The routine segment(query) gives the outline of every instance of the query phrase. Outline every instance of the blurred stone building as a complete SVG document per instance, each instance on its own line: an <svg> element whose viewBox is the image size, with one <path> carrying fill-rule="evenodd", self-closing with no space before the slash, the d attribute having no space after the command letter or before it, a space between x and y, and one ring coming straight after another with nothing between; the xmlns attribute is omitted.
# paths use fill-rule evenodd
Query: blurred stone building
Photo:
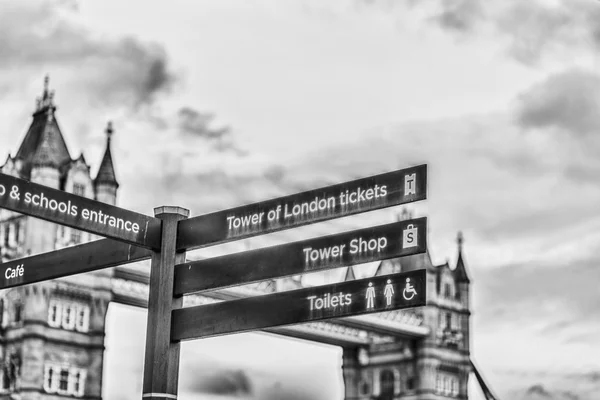
<svg viewBox="0 0 600 400"><path fill-rule="evenodd" d="M462 238L459 234L457 261L453 264L433 265L428 253L380 262L374 275L379 275L423 268L427 270L428 305L420 308L272 329L276 333L341 346L343 350L342 366L346 400L391 399L432 400L468 398L468 380L473 368L470 356L470 282L462 251ZM142 307L147 300L147 272L118 267L0 291L0 398L41 399L68 397L98 399L102 398L102 383L106 311L111 301ZM3 173L114 205L119 185L116 179L111 152L112 125L106 128L106 147L95 177L83 155L72 159L56 118L56 108L46 78L43 94L38 100L31 124L16 154L9 155L1 169ZM0 209L0 247L3 261L50 251L96 239L94 235ZM250 291L232 288L217 294L221 300L251 294L261 294L303 286L302 278L294 277L255 284ZM341 270L347 280L362 278L355 266ZM212 300L199 296L190 300L199 304Z"/></svg>
<svg viewBox="0 0 600 400"><path fill-rule="evenodd" d="M101 398L105 317L108 305L111 299L110 271L100 271L4 290L0 295L0 394L18 394L21 399L53 398L57 396L96 399ZM9 155L1 169L2 173L111 204L115 204L118 184L115 178L110 148L111 126L106 127L107 145L96 177L90 175L90 168L83 155L72 159L55 116L56 108L53 102L53 93L48 90L48 77L42 94L37 100L32 122L16 154ZM0 214L0 244L3 261L28 255L42 253L96 239L95 235L1 209Z"/></svg>

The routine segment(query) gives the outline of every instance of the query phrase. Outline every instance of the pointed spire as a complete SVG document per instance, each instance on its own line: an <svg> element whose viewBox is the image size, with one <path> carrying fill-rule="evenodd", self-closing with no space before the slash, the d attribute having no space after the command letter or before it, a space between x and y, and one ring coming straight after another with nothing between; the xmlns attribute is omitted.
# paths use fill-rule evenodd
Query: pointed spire
<svg viewBox="0 0 600 400"><path fill-rule="evenodd" d="M106 130L105 131L105 132L107 136L107 145L110 146L111 138L114 131L113 132L113 128L112 121L108 121Z"/></svg>
<svg viewBox="0 0 600 400"><path fill-rule="evenodd" d="M344 281L349 281L354 280L356 279L353 268L354 267L350 266L346 268L348 269L347 270Z"/></svg>
<svg viewBox="0 0 600 400"><path fill-rule="evenodd" d="M44 82L43 92L41 97L36 98L36 113L44 111L48 114L48 119L51 119L50 114L53 114L56 108L53 102L54 96L54 91L49 91L49 75L45 75Z"/></svg>
<svg viewBox="0 0 600 400"><path fill-rule="evenodd" d="M463 258L462 252L464 239L463 235L460 230L457 235L458 257L456 267L454 271L456 278L458 282L462 282L471 283L467 273L465 264Z"/></svg>
<svg viewBox="0 0 600 400"><path fill-rule="evenodd" d="M43 99L47 99L48 98L49 80L49 76L47 73L44 79L44 86Z"/></svg>
<svg viewBox="0 0 600 400"><path fill-rule="evenodd" d="M105 152L99 168L98 173L94 182L96 186L100 183L114 185L117 189L119 185L116 179L112 158L111 149L111 139L114 132L112 122L108 121L105 132L107 136L107 143Z"/></svg>
<svg viewBox="0 0 600 400"><path fill-rule="evenodd" d="M407 207L403 207L401 213L397 215L397 220L398 222L411 219L413 216L412 212L408 210L408 208Z"/></svg>

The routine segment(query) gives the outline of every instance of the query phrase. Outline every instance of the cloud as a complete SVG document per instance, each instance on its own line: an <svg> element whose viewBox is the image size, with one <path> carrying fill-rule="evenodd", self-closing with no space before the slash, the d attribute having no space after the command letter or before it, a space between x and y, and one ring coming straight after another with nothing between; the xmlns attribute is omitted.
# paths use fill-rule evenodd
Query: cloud
<svg viewBox="0 0 600 400"><path fill-rule="evenodd" d="M570 334L578 332L578 323L584 328L590 328L589 322L600 321L600 311L594 306L600 299L600 295L593 287L600 278L600 273L597 267L600 262L600 258L583 254L574 254L569 262L558 261L554 262L522 263L507 265L489 270L486 274L481 276L474 289L479 303L490 305L492 309L478 316L478 323L493 331L499 325L519 325L527 320L530 327L539 326L547 336L556 335L566 340ZM507 314L511 319L497 319L492 310ZM600 242L600 236L595 239Z"/></svg>
<svg viewBox="0 0 600 400"><path fill-rule="evenodd" d="M180 131L184 133L209 139L219 139L230 133L229 128L211 129L209 126L214 119L214 114L207 113L203 113L189 107L182 107L178 113L178 122Z"/></svg>
<svg viewBox="0 0 600 400"><path fill-rule="evenodd" d="M65 11L73 12L76 8L76 3L69 1L45 1L40 0L28 2L12 1L4 5L0 18L0 70L13 71L17 69L21 72L42 70L52 72L69 70L78 72L68 74L70 85L85 91L93 104L107 106L117 104L123 106L136 108L153 103L160 94L168 92L173 86L177 78L170 68L169 60L163 47L157 44L142 42L132 37L108 38L96 33L77 23L73 15L65 15Z"/></svg>
<svg viewBox="0 0 600 400"><path fill-rule="evenodd" d="M188 386L182 388L182 391L196 393L204 393L222 395L233 395L237 396L253 394L252 385L249 378L245 372L241 370L219 370L203 376L197 374L191 379L186 380Z"/></svg>
<svg viewBox="0 0 600 400"><path fill-rule="evenodd" d="M444 29L464 33L472 31L474 27L483 17L483 12L482 3L477 0L452 0L440 2L441 9L438 14L434 15L431 19Z"/></svg>
<svg viewBox="0 0 600 400"><path fill-rule="evenodd" d="M526 390L522 399L525 400L579 400L580 397L570 391L555 391L549 392L542 384L537 384L530 387Z"/></svg>
<svg viewBox="0 0 600 400"><path fill-rule="evenodd" d="M229 152L239 157L246 157L249 153L239 147L236 143L232 133L230 127L212 128L211 125L215 118L213 113L202 112L188 106L179 109L175 118L175 125L180 133L185 136L182 138L187 141L190 147L197 145L201 146L210 143L212 149L220 153ZM170 123L166 118L157 118L158 122L157 126L163 129L167 129ZM203 142L197 142L199 138Z"/></svg>
<svg viewBox="0 0 600 400"><path fill-rule="evenodd" d="M591 71L580 69L570 69L550 76L545 80L535 85L519 96L518 100L517 121L520 126L527 129L546 128L556 128L574 134L582 136L594 135L599 136L600 126L600 75Z"/></svg>
<svg viewBox="0 0 600 400"><path fill-rule="evenodd" d="M475 38L483 33L492 32L507 40L507 54L519 62L529 66L536 66L545 56L556 55L562 59L575 52L596 53L600 47L600 28L597 23L600 18L600 3L586 0L559 0L555 2L508 0L496 3L473 0L441 0L434 3L428 2L404 2L406 8L400 11L404 17L407 8L411 13L410 18L422 18L427 21L433 21L441 30ZM396 12L395 8L387 7L387 0L362 0L365 6L377 7L387 13Z"/></svg>

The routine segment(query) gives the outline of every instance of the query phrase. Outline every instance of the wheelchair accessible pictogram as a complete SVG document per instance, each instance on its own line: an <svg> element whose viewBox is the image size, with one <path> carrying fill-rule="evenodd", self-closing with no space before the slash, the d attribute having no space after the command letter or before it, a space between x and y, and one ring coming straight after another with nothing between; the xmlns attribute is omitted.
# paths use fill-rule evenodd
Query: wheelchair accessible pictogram
<svg viewBox="0 0 600 400"><path fill-rule="evenodd" d="M405 287L403 291L403 296L405 300L412 300L417 294L416 290L414 288L410 282L410 278L407 278ZM411 294L410 297L409 297L406 295L410 293Z"/></svg>

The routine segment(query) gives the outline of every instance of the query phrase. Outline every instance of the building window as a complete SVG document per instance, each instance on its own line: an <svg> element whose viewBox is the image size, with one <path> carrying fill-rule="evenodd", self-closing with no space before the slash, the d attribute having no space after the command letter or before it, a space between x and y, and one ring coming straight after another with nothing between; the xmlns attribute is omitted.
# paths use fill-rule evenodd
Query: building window
<svg viewBox="0 0 600 400"><path fill-rule="evenodd" d="M448 298L450 298L452 293L451 290L451 285L449 283L445 283L444 288L444 296Z"/></svg>
<svg viewBox="0 0 600 400"><path fill-rule="evenodd" d="M64 306L62 313L62 327L65 329L69 330L73 330L75 326L75 305L72 303L66 303Z"/></svg>
<svg viewBox="0 0 600 400"><path fill-rule="evenodd" d="M67 394L68 393L69 385L68 386L69 380L69 369L65 368L64 368L60 370L58 392L63 394Z"/></svg>
<svg viewBox="0 0 600 400"><path fill-rule="evenodd" d="M361 395L365 396L370 394L370 386L368 382L364 381L362 381L359 386L361 394Z"/></svg>
<svg viewBox="0 0 600 400"><path fill-rule="evenodd" d="M54 299L50 300L48 314L48 325L55 328L60 328L68 330L76 330L80 332L87 332L89 328L89 322L90 308L86 305L78 303Z"/></svg>
<svg viewBox="0 0 600 400"><path fill-rule="evenodd" d="M4 245L7 247L9 247L9 243L10 229L11 224L7 223L5 224L4 235Z"/></svg>
<svg viewBox="0 0 600 400"><path fill-rule="evenodd" d="M17 222L14 226L14 244L17 245L19 244L20 228L20 224Z"/></svg>
<svg viewBox="0 0 600 400"><path fill-rule="evenodd" d="M51 300L50 302L48 320L48 324L52 327L60 327L62 320L62 309L59 303L55 300Z"/></svg>
<svg viewBox="0 0 600 400"><path fill-rule="evenodd" d="M86 371L80 368L71 368L68 366L49 363L46 363L44 370L44 391L48 393L57 393L63 395L69 395L78 397L82 397L84 393L86 375Z"/></svg>
<svg viewBox="0 0 600 400"><path fill-rule="evenodd" d="M446 373L438 373L436 377L436 391L441 394L448 396L458 396L458 378L454 375Z"/></svg>
<svg viewBox="0 0 600 400"><path fill-rule="evenodd" d="M89 318L90 310L88 306L80 305L77 307L77 311L76 324L75 326L77 331L83 332L87 332L89 327Z"/></svg>
<svg viewBox="0 0 600 400"><path fill-rule="evenodd" d="M71 241L73 244L77 244L81 243L81 233L80 231L75 229L71 229Z"/></svg>
<svg viewBox="0 0 600 400"><path fill-rule="evenodd" d="M406 386L407 390L414 390L415 386L415 384L414 377L409 377L408 379L407 377Z"/></svg>
<svg viewBox="0 0 600 400"><path fill-rule="evenodd" d="M80 196L85 197L85 186L81 184L75 183L73 185L73 194Z"/></svg>
<svg viewBox="0 0 600 400"><path fill-rule="evenodd" d="M22 306L20 303L16 303L14 307L14 322L20 322L22 318Z"/></svg>
<svg viewBox="0 0 600 400"><path fill-rule="evenodd" d="M382 371L380 375L381 395L385 397L394 396L394 374L392 370L387 369Z"/></svg>

